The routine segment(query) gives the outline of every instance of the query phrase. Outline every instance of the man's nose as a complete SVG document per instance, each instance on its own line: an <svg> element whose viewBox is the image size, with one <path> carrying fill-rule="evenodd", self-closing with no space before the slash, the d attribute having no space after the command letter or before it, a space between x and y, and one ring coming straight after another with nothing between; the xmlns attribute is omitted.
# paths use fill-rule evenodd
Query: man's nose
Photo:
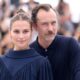
<svg viewBox="0 0 80 80"><path fill-rule="evenodd" d="M49 24L48 29L49 31L53 31L53 28L52 24Z"/></svg>

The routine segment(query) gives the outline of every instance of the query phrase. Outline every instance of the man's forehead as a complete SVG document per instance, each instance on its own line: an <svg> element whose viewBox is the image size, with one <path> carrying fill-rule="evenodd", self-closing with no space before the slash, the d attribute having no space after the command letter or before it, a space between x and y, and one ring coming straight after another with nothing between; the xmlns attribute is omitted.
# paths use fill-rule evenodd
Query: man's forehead
<svg viewBox="0 0 80 80"><path fill-rule="evenodd" d="M56 22L58 20L54 19L49 19L47 20L43 19L45 20L41 19L36 20L39 22Z"/></svg>
<svg viewBox="0 0 80 80"><path fill-rule="evenodd" d="M56 11L55 11L52 9L47 10L41 9L40 9L37 14L37 16L39 16L43 14L43 15L48 14L48 15L51 14L56 15Z"/></svg>
<svg viewBox="0 0 80 80"><path fill-rule="evenodd" d="M42 12L39 11L37 15L37 19L41 19L39 20L43 19L47 19L51 18L52 19L57 18L57 16L55 12L53 11L40 11Z"/></svg>

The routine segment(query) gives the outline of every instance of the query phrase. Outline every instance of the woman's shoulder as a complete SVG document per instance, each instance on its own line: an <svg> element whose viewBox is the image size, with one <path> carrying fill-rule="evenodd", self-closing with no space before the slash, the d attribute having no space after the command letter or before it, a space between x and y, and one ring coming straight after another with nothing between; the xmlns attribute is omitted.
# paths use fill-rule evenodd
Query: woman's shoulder
<svg viewBox="0 0 80 80"><path fill-rule="evenodd" d="M3 59L2 61L3 57L4 56L0 56L0 70L2 67L3 69L5 65L4 64Z"/></svg>
<svg viewBox="0 0 80 80"><path fill-rule="evenodd" d="M41 55L39 55L36 61L39 66L45 66L50 64L48 58Z"/></svg>

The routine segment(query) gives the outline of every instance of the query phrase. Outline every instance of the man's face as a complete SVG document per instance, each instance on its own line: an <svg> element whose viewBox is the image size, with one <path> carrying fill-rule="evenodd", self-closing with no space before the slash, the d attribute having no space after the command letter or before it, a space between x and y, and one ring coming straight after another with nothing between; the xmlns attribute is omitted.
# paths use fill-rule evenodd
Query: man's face
<svg viewBox="0 0 80 80"><path fill-rule="evenodd" d="M37 15L37 24L36 29L38 32L38 38L42 39L46 41L53 41L53 40L55 37L57 33L58 25L57 16L55 12L51 9L49 11L41 10L43 9L39 10L38 14Z"/></svg>

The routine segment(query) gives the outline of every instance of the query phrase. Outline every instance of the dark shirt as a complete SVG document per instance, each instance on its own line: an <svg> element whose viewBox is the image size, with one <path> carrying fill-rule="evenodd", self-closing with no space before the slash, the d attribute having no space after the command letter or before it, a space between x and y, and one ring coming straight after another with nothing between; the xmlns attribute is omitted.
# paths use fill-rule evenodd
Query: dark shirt
<svg viewBox="0 0 80 80"><path fill-rule="evenodd" d="M80 75L78 79L74 79L76 78L74 77L78 78L76 76L76 72L79 70L80 66L80 48L77 41L76 41L72 38L65 37L61 36L57 35L59 36L56 36L51 45L46 49L45 49L41 46L39 45L38 40L37 40L30 45L31 48L33 48L39 53L43 56L48 57L49 60L51 64L54 78L54 80L80 80Z"/></svg>
<svg viewBox="0 0 80 80"><path fill-rule="evenodd" d="M17 51L9 50L7 54L0 58L0 80L53 80L52 76L51 67L47 59L48 58L45 58L41 56L36 51L32 49L28 49L30 50L25 50Z"/></svg>

